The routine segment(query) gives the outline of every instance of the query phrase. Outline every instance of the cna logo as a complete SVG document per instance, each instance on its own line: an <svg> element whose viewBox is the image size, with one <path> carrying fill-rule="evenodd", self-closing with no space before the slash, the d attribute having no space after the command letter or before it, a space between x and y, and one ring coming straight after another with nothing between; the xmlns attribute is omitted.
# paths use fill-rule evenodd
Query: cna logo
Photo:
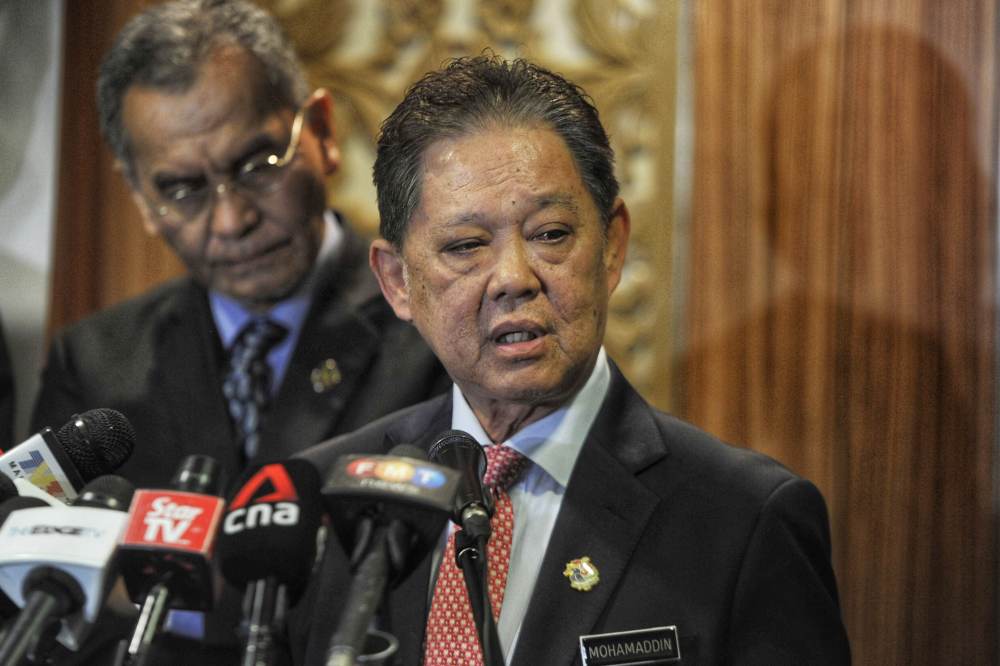
<svg viewBox="0 0 1000 666"><path fill-rule="evenodd" d="M446 476L439 470L429 467L417 465L397 458L360 458L349 462L345 472L350 476L362 479L377 479L385 482L410 484L422 488L432 489L442 486L447 480Z"/></svg>
<svg viewBox="0 0 1000 666"><path fill-rule="evenodd" d="M300 517L299 498L293 482L283 464L275 463L262 466L242 487L229 504L223 524L224 534L235 534L244 530L273 525L288 527L296 525Z"/></svg>
<svg viewBox="0 0 1000 666"><path fill-rule="evenodd" d="M140 490L135 493L128 528L123 542L130 545L159 545L201 551L212 539L221 503L219 498L187 492L151 491Z"/></svg>

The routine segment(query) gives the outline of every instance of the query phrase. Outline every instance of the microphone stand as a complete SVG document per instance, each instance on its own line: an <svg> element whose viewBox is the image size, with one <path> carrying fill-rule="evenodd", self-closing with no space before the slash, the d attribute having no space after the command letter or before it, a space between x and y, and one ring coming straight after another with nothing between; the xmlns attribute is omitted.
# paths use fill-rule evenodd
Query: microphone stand
<svg viewBox="0 0 1000 666"><path fill-rule="evenodd" d="M169 590L166 584L161 582L151 588L145 600L130 643L126 645L126 641L121 641L115 657L115 666L122 666L126 664L133 666L143 666L148 662L154 638L162 625L168 609Z"/></svg>
<svg viewBox="0 0 1000 666"><path fill-rule="evenodd" d="M478 631L484 666L501 666L505 664L489 597L486 570L486 537L475 538L466 533L466 530L457 530L455 534L456 563L462 571L466 586L475 623Z"/></svg>
<svg viewBox="0 0 1000 666"><path fill-rule="evenodd" d="M247 586L243 605L248 611L249 619L241 666L265 666L272 662L274 641L273 628L274 618L280 602L279 586L275 578L264 578L256 581Z"/></svg>
<svg viewBox="0 0 1000 666"><path fill-rule="evenodd" d="M369 626L375 615L390 573L389 538L386 528L380 526L369 532L368 552L360 562L349 591L342 616L335 633L331 638L324 666L355 666L359 657L363 652ZM384 656L392 655L396 648L392 647ZM370 523L363 531L372 528ZM394 637L390 643L395 643Z"/></svg>

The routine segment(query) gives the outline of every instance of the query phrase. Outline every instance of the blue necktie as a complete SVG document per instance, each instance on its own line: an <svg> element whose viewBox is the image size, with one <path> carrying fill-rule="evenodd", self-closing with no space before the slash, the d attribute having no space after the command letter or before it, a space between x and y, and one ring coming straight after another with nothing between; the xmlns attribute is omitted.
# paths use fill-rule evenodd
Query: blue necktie
<svg viewBox="0 0 1000 666"><path fill-rule="evenodd" d="M246 460L254 459L258 452L261 417L266 412L270 402L271 380L271 369L266 359L268 351L288 334L286 328L267 319L255 319L248 323L238 335L231 350L229 368L223 386L223 392Z"/></svg>

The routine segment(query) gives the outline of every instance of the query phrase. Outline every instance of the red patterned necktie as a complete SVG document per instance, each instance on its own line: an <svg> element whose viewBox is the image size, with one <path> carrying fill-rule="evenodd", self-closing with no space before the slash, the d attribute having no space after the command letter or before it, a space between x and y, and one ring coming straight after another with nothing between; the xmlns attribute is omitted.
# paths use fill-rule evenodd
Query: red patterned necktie
<svg viewBox="0 0 1000 666"><path fill-rule="evenodd" d="M424 658L424 666L483 666L482 653L462 573L455 563L455 531L449 537L439 570L427 623ZM515 450L505 445L494 445L486 448L487 468L483 481L485 486L492 491L495 502L494 514L491 520L492 533L488 546L488 588L494 619L499 617L507 579L514 520L513 508L507 490L531 461Z"/></svg>

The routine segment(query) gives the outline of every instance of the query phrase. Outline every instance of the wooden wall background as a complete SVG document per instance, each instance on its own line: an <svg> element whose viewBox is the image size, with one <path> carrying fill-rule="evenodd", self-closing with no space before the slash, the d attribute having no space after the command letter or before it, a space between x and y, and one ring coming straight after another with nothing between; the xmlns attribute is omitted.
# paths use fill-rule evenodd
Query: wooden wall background
<svg viewBox="0 0 1000 666"><path fill-rule="evenodd" d="M694 12L696 138L686 339L676 374L681 414L709 430L773 455L818 482L831 508L835 565L857 664L987 664L996 662L996 558L993 466L996 441L996 119L996 5L986 0L799 0L743 1L700 0Z"/></svg>
<svg viewBox="0 0 1000 666"><path fill-rule="evenodd" d="M593 49L606 76L578 71L603 107L612 107L620 157L626 191L648 220L631 269L632 285L616 305L625 326L611 331L616 345L634 361L633 374L653 400L726 439L767 452L818 482L828 501L844 613L857 664L996 664L997 548L995 536L997 150L997 9L991 0L687 0L692 54L694 153L690 161L690 220L672 218L672 110L639 93L672 94L675 58L672 34L680 1L574 0L565 4L590 37L604 35ZM137 214L98 134L93 95L96 66L124 21L151 0L66 1L62 152L50 330L142 290L181 270L160 242L144 237ZM390 38L405 41L437 19L448 1L386 0L381 6L395 18ZM266 2L290 12L289 27L309 54L318 55L338 33L321 32L344 17L330 4L303 29L301 3ZM520 40L532 1L480 0L495 38ZM661 22L642 20L636 33L607 31L611 7L651 6ZM330 76L359 86L359 105L379 100L363 93L367 77L319 59L309 66L315 77ZM629 120L628 100L646 111Z"/></svg>

